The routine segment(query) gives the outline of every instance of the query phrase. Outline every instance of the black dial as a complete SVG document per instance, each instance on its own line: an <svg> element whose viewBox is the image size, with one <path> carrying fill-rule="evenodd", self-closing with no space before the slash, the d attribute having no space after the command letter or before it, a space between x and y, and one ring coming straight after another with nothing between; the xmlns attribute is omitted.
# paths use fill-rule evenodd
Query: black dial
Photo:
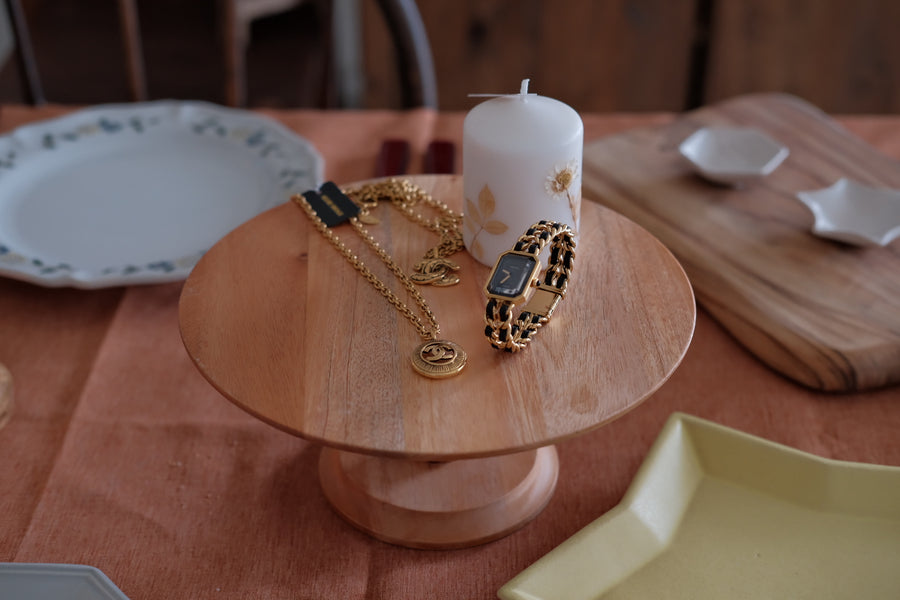
<svg viewBox="0 0 900 600"><path fill-rule="evenodd" d="M486 289L489 294L510 298L514 298L523 294L529 284L537 262L535 257L521 254L506 253L501 256Z"/></svg>

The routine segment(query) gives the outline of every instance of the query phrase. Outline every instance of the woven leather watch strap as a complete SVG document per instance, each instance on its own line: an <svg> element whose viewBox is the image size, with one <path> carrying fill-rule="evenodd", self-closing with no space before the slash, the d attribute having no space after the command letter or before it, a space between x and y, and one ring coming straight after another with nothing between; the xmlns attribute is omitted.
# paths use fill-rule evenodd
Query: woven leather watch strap
<svg viewBox="0 0 900 600"><path fill-rule="evenodd" d="M549 321L553 308L558 300L564 297L574 260L575 240L570 228L566 224L550 221L540 221L527 230L516 242L514 250L533 254L539 261L539 255L546 245L550 242L550 255L547 268L542 275L537 292L552 296L543 310L541 302L529 301L517 317L513 317L513 305L511 301L489 298L486 307L485 320L486 324L485 333L493 347L510 352L516 352L525 348L537 331Z"/></svg>

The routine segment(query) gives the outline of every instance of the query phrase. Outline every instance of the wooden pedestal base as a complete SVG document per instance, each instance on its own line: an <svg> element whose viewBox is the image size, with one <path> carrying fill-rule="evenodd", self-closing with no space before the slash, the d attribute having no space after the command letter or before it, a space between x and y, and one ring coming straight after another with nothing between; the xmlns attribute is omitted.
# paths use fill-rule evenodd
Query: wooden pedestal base
<svg viewBox="0 0 900 600"><path fill-rule="evenodd" d="M364 455L324 448L320 458L320 478L324 493L338 513L358 528L384 541L414 548L450 549L472 546L498 539L521 527L540 513L551 497L556 485L558 473L558 459L555 447L549 446L534 450L488 458L457 460L449 462L428 462Z"/></svg>

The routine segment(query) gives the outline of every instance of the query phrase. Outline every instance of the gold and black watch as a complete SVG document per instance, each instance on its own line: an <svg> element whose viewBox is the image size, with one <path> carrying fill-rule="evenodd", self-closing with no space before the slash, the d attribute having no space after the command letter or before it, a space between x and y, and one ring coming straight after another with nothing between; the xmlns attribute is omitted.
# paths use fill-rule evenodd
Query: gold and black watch
<svg viewBox="0 0 900 600"><path fill-rule="evenodd" d="M485 333L494 348L514 352L524 349L539 329L548 322L559 301L564 298L575 255L575 237L569 226L563 223L548 221L540 221L528 229L517 241L512 250L501 254L491 272L484 289L487 299L485 318L486 325ZM547 268L542 274L540 253L550 243L550 252ZM524 301L534 286L534 292L517 317L513 318L513 308Z"/></svg>

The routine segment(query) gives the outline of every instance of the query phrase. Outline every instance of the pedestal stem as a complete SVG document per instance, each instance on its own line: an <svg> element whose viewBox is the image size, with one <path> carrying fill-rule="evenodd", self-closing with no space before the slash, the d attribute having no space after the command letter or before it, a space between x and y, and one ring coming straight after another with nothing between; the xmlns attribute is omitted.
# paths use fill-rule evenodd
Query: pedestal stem
<svg viewBox="0 0 900 600"><path fill-rule="evenodd" d="M519 528L539 514L551 497L556 485L558 473L558 459L555 447L549 446L534 450L495 457L438 463L362 455L325 448L320 456L320 478L324 493L338 513L356 527L384 541L409 547L443 549L467 547L495 540Z"/></svg>

